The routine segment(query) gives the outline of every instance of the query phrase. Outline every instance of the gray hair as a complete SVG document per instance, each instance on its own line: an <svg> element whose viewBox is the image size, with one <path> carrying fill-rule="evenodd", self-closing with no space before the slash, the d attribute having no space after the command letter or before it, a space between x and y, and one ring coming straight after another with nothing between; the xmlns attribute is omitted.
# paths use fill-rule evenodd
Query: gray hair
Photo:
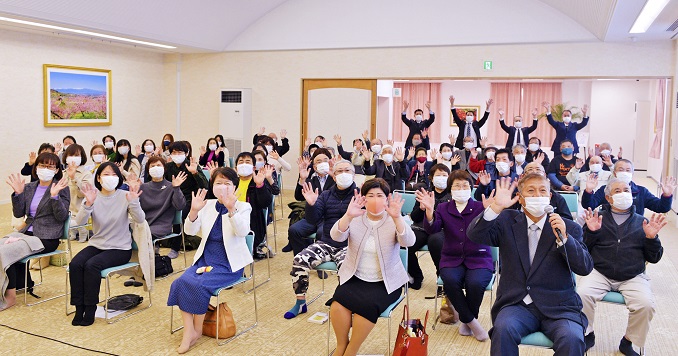
<svg viewBox="0 0 678 356"><path fill-rule="evenodd" d="M616 183L623 183L627 186L629 186L630 185L620 179L612 177L607 183L605 187L604 192L606 196L610 196L611 194L612 189L612 185Z"/></svg>
<svg viewBox="0 0 678 356"><path fill-rule="evenodd" d="M342 160L335 162L333 168L333 174L336 170L337 165L341 163L345 163L349 165L352 173L355 174L355 168L352 162L348 161L349 160L342 159Z"/></svg>
<svg viewBox="0 0 678 356"><path fill-rule="evenodd" d="M547 183L548 190L550 191L550 181L543 175L536 173L529 173L531 174L527 174L519 179L518 184L518 192L522 192L523 187L526 182L532 180L540 180Z"/></svg>
<svg viewBox="0 0 678 356"><path fill-rule="evenodd" d="M626 163L631 165L632 169L634 169L634 167L633 162L627 159L620 159L615 162L613 169L613 171L616 171L616 169L620 163Z"/></svg>
<svg viewBox="0 0 678 356"><path fill-rule="evenodd" d="M523 151L527 152L527 147L524 145L519 143L514 146L513 145L512 152L517 148L522 148L523 150Z"/></svg>

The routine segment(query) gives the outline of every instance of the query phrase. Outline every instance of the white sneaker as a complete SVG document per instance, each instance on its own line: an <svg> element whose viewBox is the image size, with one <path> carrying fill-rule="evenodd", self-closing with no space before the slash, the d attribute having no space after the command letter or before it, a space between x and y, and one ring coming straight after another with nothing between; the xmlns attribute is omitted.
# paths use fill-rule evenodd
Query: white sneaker
<svg viewBox="0 0 678 356"><path fill-rule="evenodd" d="M167 256L171 259L176 259L178 256L179 255L178 252L172 249L171 249Z"/></svg>

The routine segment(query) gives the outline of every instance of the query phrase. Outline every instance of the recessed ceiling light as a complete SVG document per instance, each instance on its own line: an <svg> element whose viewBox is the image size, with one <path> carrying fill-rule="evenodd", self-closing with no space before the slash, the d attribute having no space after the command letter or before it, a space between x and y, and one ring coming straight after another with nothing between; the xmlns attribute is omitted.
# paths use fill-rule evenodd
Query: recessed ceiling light
<svg viewBox="0 0 678 356"><path fill-rule="evenodd" d="M658 16L666 6L670 0L648 0L638 16L631 29L628 33L645 33Z"/></svg>
<svg viewBox="0 0 678 356"><path fill-rule="evenodd" d="M96 37L132 43L143 45L163 48L168 49L176 49L177 47L144 41L137 40L116 36L109 35L95 32L75 29L51 25L35 22L16 19L4 17L0 17L0 21L4 21L14 23L45 28L53 30L69 32L83 35Z"/></svg>

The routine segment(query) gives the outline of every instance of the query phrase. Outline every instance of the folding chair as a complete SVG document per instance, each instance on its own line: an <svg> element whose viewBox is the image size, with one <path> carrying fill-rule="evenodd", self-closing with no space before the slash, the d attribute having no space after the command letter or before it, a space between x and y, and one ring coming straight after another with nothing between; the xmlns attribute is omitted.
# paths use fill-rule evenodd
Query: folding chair
<svg viewBox="0 0 678 356"><path fill-rule="evenodd" d="M156 280L161 280L169 277L177 273L181 272L185 270L189 267L187 260L186 248L185 243L185 235L183 232L183 225L182 210L177 210L172 224L180 226L180 233L171 233L168 235L153 240L153 245L154 251L157 246L157 243L164 240L168 240L178 236L182 237L183 254L184 264L184 268L180 270L177 270L165 276L160 277L156 277Z"/></svg>
<svg viewBox="0 0 678 356"><path fill-rule="evenodd" d="M565 200L570 211L572 215L575 220L578 212L578 208L579 204L578 199L578 195L576 192L562 191L558 191L558 192Z"/></svg>
<svg viewBox="0 0 678 356"><path fill-rule="evenodd" d="M209 183L210 179L210 171L207 169L202 169L203 174L204 174L208 181Z"/></svg>
<svg viewBox="0 0 678 356"><path fill-rule="evenodd" d="M68 260L68 256L71 256L71 249L69 235L70 213L64 224L63 234L61 238L62 242L66 241L67 247L65 250L58 249L52 252L46 253L41 253L23 258L20 262L25 264L24 297L24 304L28 306L32 306L61 297L66 296L68 291L64 289L64 293L30 304L27 303L28 289L28 281L30 260L44 258L58 255L67 255L67 262ZM43 280L42 266L39 262L40 283L34 284L33 288L42 284Z"/></svg>
<svg viewBox="0 0 678 356"><path fill-rule="evenodd" d="M254 263L249 263L250 275L248 278L246 272L243 273L243 277L234 282L224 286L214 291L211 295L217 298L217 307L220 303L220 296L221 292L237 285L242 284L250 280L255 284ZM222 342L219 341L219 331L217 327L216 342L219 347L220 346L230 342L239 336L257 326L258 322L258 316L256 294L256 288L252 288L253 294L255 317L255 322L251 325L245 328L231 337ZM250 254L253 254L254 233L250 232L245 238ZM173 326L173 314L174 308L172 305L171 308L170 330L171 334L183 329L183 325L175 329ZM216 317L216 325L219 325L219 308L217 308Z"/></svg>
<svg viewBox="0 0 678 356"><path fill-rule="evenodd" d="M320 264L316 267L311 270L332 273L338 273L338 268L335 262L330 261L326 262ZM321 278L321 291L319 294L307 301L307 306L309 305L319 298L324 295L325 289L325 278Z"/></svg>
<svg viewBox="0 0 678 356"><path fill-rule="evenodd" d="M391 355L391 315L393 311L404 299L408 298L408 285L406 282L404 285L404 293L382 313L379 317L381 319L388 319L388 345L387 347L389 356ZM401 248L399 252L400 252L401 261L407 272L407 261L408 255L407 248ZM328 311L327 344L327 352L328 356L330 355L329 345L330 341L331 325L330 314Z"/></svg>
<svg viewBox="0 0 678 356"><path fill-rule="evenodd" d="M610 291L605 295L601 301L602 302L619 305L623 305L626 306L625 299L621 293L614 291ZM645 348L641 346L640 351L640 355L645 355Z"/></svg>
<svg viewBox="0 0 678 356"><path fill-rule="evenodd" d="M249 293L253 291L253 290L270 281L271 279L270 261L271 255L271 250L267 240L267 235L266 233L263 243L266 249L266 255L267 269L268 275L266 280L258 284L253 283L253 288L246 291L245 292L245 293ZM264 224L267 224L268 208L265 209L263 209L264 213Z"/></svg>
<svg viewBox="0 0 678 356"><path fill-rule="evenodd" d="M491 293L490 305L494 304L493 303L493 287L499 278L499 251L498 247L491 247L492 258L495 271L494 272L485 290ZM434 331L440 315L437 307L438 303L439 295L440 294L436 293L435 297L434 318L434 322L432 328ZM438 276L437 284L438 289L443 287L443 283L442 279Z"/></svg>

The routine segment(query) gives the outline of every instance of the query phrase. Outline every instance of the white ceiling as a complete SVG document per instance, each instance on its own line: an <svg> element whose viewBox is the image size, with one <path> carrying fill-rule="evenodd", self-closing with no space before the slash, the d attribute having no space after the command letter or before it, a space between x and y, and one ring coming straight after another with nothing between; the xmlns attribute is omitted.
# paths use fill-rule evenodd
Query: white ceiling
<svg viewBox="0 0 678 356"><path fill-rule="evenodd" d="M341 1L301 0L118 0L114 1L74 0L0 0L0 16L24 19L177 46L176 52L204 52L266 50L346 48L400 47L559 42L560 43L590 41L631 41L628 31L646 0L420 0L347 0ZM635 40L668 40L676 33L665 31L678 17L678 0L672 0L646 34L634 35ZM0 27L23 31L37 31L21 26L0 23ZM50 31L45 34L62 35Z"/></svg>

